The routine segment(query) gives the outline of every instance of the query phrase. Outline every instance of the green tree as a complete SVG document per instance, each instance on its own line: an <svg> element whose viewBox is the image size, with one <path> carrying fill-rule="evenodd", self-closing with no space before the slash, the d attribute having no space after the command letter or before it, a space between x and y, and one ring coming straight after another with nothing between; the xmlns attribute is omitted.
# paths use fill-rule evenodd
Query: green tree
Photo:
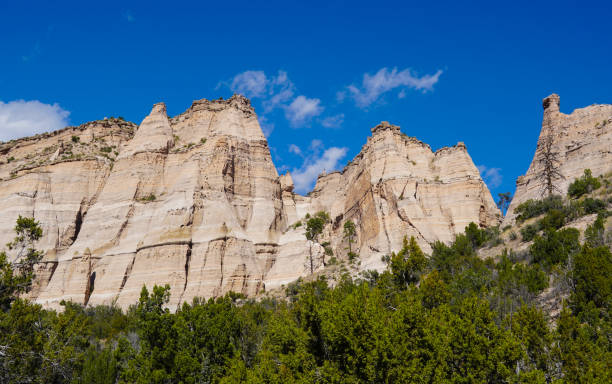
<svg viewBox="0 0 612 384"><path fill-rule="evenodd" d="M309 248L309 253L310 271L312 275L314 272L314 262L312 252L312 242L318 242L318 237L323 231L324 227L326 223L326 218L329 218L325 212L319 212L314 216L307 220L306 227L306 238L310 241Z"/></svg>
<svg viewBox="0 0 612 384"><path fill-rule="evenodd" d="M589 308L590 303L601 312L600 316L608 317L609 306L612 302L612 254L607 246L602 246L593 248L586 244L574 258L574 268L572 276L574 289L570 300L571 306L575 314L579 314Z"/></svg>
<svg viewBox="0 0 612 384"><path fill-rule="evenodd" d="M578 230L573 228L568 228L557 231L552 229L545 230L543 236L536 235L530 249L534 262L540 262L549 267L561 263L566 263L570 257L580 250L580 245L579 240L580 234Z"/></svg>
<svg viewBox="0 0 612 384"><path fill-rule="evenodd" d="M42 254L34 248L34 243L42 237L42 230L38 222L31 218L19 216L16 223L15 230L16 236L13 241L6 245L12 251L14 262L10 262L6 252L0 252L0 310L7 311L11 304L19 294L27 292L30 290L35 275L34 271L35 265L42 259Z"/></svg>
<svg viewBox="0 0 612 384"><path fill-rule="evenodd" d="M599 213L596 219L591 225L588 225L585 231L585 243L592 247L604 246L605 225L604 227L605 216Z"/></svg>
<svg viewBox="0 0 612 384"><path fill-rule="evenodd" d="M398 285L403 286L407 286L418 282L421 274L427 265L427 260L424 254L418 245L413 235L409 242L405 236L403 242L403 247L397 254L393 253L390 257L386 258L391 272Z"/></svg>
<svg viewBox="0 0 612 384"><path fill-rule="evenodd" d="M352 220L348 220L344 223L343 230L343 235L345 239L347 239L348 244L349 248L349 257L353 259L352 245L354 238L356 234L356 229L355 225Z"/></svg>
<svg viewBox="0 0 612 384"><path fill-rule="evenodd" d="M498 197L497 206L500 210L502 214L504 216L512 200L512 196L509 191L504 193L498 193Z"/></svg>

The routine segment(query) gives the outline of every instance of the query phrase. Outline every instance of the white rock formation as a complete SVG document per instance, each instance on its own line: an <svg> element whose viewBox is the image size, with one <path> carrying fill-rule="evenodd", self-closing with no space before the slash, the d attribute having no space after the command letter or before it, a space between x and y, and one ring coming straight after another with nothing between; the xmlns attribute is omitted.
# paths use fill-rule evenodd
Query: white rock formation
<svg viewBox="0 0 612 384"><path fill-rule="evenodd" d="M516 215L514 211L518 205L530 199L539 199L545 196L545 182L541 176L543 167L539 160L544 149L547 138L552 138L551 152L556 152L559 163L558 170L562 177L554 180L555 193L566 194L569 184L582 175L585 169L591 169L593 176L604 175L612 171L612 105L593 105L583 108L577 109L568 115L560 112L560 99L558 95L552 94L543 100L544 113L542 127L534 157L530 166L525 175L519 177L516 182L516 190L503 225L509 225L513 223Z"/></svg>
<svg viewBox="0 0 612 384"><path fill-rule="evenodd" d="M133 124L115 119L98 121L52 133L0 144L0 243L9 242L17 215L33 216L40 221L45 234L37 246L46 253L31 298L45 306L57 308L62 299L89 305L116 303L124 308L136 302L143 285L168 284L171 288L170 308L197 297L214 297L233 291L252 296L310 274L310 253L318 270L326 261L323 245L306 242L303 226L292 225L319 210L328 211L332 219L322 236L337 257L346 257L346 243L341 234L345 220L353 220L358 227L354 249L360 254L363 269L382 268L381 255L400 249L403 236L415 236L427 251L432 241L449 241L471 221L487 226L499 223L499 212L463 144L433 152L427 145L401 134L398 127L383 123L375 127L359 155L343 171L321 176L310 196L295 195L290 174L279 176L272 161L268 145L249 101L238 95L226 100L196 100L187 111L169 120L164 104L156 104L137 129Z"/></svg>

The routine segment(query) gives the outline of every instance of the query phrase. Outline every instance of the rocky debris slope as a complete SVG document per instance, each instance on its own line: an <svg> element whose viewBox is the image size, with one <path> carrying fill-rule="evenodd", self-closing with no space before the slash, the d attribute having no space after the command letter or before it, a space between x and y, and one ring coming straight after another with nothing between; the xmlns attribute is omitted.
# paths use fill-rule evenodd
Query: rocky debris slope
<svg viewBox="0 0 612 384"><path fill-rule="evenodd" d="M400 248L403 235L415 236L424 247L434 240L449 241L471 221L487 226L499 223L499 212L463 144L433 152L428 146L401 133L398 127L383 123L372 129L372 135L358 156L343 171L321 176L310 196L295 195L290 174L279 177L255 113L246 97L234 96L227 100L198 100L184 113L169 119L164 104L157 104L138 127L118 119L98 121L0 145L0 243L9 242L17 215L35 217L43 226L44 236L38 246L45 254L31 298L45 306L57 308L62 299L89 305L116 303L124 308L136 302L143 285L168 284L171 288L170 308L196 297L214 297L232 291L252 296L310 274L310 254L319 270L331 256L347 258L346 241L341 234L344 221L353 220L357 228L354 249L363 261L362 269L381 268L380 256ZM305 240L304 226L293 225L321 209L329 213L332 219L317 245Z"/></svg>
<svg viewBox="0 0 612 384"><path fill-rule="evenodd" d="M514 211L518 205L530 199L541 199L546 192L545 187L546 182L542 176L543 168L543 163L539 160L547 149L547 140L552 141L548 151L556 154L558 162L556 168L560 175L553 180L555 193L565 194L570 183L582 175L585 169L591 169L593 176L604 175L612 171L612 105L592 105L581 109L577 109L568 115L560 112L560 99L558 95L552 94L543 100L544 113L542 127L534 157L527 173L517 179L515 194L504 221L504 225L511 225L515 219Z"/></svg>

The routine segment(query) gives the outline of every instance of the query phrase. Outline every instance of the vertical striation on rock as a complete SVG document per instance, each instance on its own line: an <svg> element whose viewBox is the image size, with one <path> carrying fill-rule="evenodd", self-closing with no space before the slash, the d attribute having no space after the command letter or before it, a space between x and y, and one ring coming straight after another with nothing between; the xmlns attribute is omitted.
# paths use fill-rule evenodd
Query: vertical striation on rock
<svg viewBox="0 0 612 384"><path fill-rule="evenodd" d="M346 245L341 231L345 220L353 220L357 227L356 246L364 269L383 268L379 256L400 249L403 236L415 236L426 250L432 241L449 241L471 221L487 226L499 223L499 212L462 143L433 152L428 145L401 133L399 127L384 122L376 126L359 154L342 171L320 176L314 190L307 197L294 193L291 174L278 175L256 115L247 98L236 95L227 100L197 100L182 114L169 119L164 103L157 104L139 126L119 120L105 120L0 145L0 241L9 242L17 215L34 216L43 226L44 236L39 246L45 253L31 297L44 306L58 308L61 299L88 305L116 303L124 308L137 302L142 285L170 285L171 291L170 308L197 297L214 297L233 291L252 296L287 283L309 273L308 255L312 252L316 269L325 265L325 247L305 241L303 217L324 209L333 218L322 237L338 257L346 257Z"/></svg>
<svg viewBox="0 0 612 384"><path fill-rule="evenodd" d="M545 149L546 140L552 140L551 151L557 152L559 162L558 171L562 176L554 181L555 191L565 194L570 183L576 178L582 176L584 169L591 169L593 176L599 176L612 171L612 105L593 105L575 110L569 115L560 112L560 97L555 93L543 99L543 106L544 110L542 127L533 159L525 175L519 177L516 182L516 190L507 214L504 220L504 225L512 224L516 216L514 211L518 205L530 199L538 199L544 196L544 181L541 176L543 166L538 160Z"/></svg>

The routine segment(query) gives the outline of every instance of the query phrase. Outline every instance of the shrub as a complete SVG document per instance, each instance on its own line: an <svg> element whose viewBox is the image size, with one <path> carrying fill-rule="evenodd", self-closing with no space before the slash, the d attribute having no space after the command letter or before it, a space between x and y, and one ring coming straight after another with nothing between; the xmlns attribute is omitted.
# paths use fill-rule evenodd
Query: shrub
<svg viewBox="0 0 612 384"><path fill-rule="evenodd" d="M528 200L517 207L515 211L517 214L517 222L521 223L530 218L539 216L548 212L554 209L562 210L564 206L562 197L557 195L553 195L542 200Z"/></svg>
<svg viewBox="0 0 612 384"><path fill-rule="evenodd" d="M582 203L582 204L585 214L589 214L598 213L605 209L606 205L607 204L603 201L599 199L587 198L586 197Z"/></svg>
<svg viewBox="0 0 612 384"><path fill-rule="evenodd" d="M576 228L567 228L558 231L552 230L546 230L543 236L535 236L534 241L530 248L530 251L533 257L534 262L540 262L550 266L561 263L565 263L571 255L575 253L580 249L580 245L579 241L580 233Z"/></svg>
<svg viewBox="0 0 612 384"><path fill-rule="evenodd" d="M296 229L301 226L302 226L302 222L300 221L295 222L293 225L290 226L294 229Z"/></svg>
<svg viewBox="0 0 612 384"><path fill-rule="evenodd" d="M205 144L207 140L206 138L201 138L200 142L201 144Z"/></svg>
<svg viewBox="0 0 612 384"><path fill-rule="evenodd" d="M77 143L80 141L80 137L75 135L74 134L71 138L72 142Z"/></svg>
<svg viewBox="0 0 612 384"><path fill-rule="evenodd" d="M604 215L600 213L594 223L588 226L585 231L585 243L592 247L603 246L604 244L604 236L605 232L604 219Z"/></svg>
<svg viewBox="0 0 612 384"><path fill-rule="evenodd" d="M107 146L100 148L100 151L104 153L108 153L112 152L112 148L108 146Z"/></svg>
<svg viewBox="0 0 612 384"><path fill-rule="evenodd" d="M517 232L511 231L509 235L509 239L513 241L517 239L518 237L516 233Z"/></svg>
<svg viewBox="0 0 612 384"><path fill-rule="evenodd" d="M598 179L593 177L590 169L585 169L582 177L576 179L572 182L568 188L568 195L573 198L578 198L585 194L597 189L601 187L601 183Z"/></svg>
<svg viewBox="0 0 612 384"><path fill-rule="evenodd" d="M571 305L576 313L584 310L590 303L598 308L607 308L612 298L612 254L608 248L603 246L592 248L588 246L584 246L576 256L573 274L573 281L575 289L570 299Z"/></svg>
<svg viewBox="0 0 612 384"><path fill-rule="evenodd" d="M474 249L484 246L492 247L497 245L503 243L503 241L500 236L500 232L499 227L490 227L482 229L478 228L476 224L472 222L465 229L465 234L468 240Z"/></svg>
<svg viewBox="0 0 612 384"><path fill-rule="evenodd" d="M559 229L564 225L565 221L565 213L561 210L557 209L553 209L546 214L546 216L538 221L538 225L540 229Z"/></svg>
<svg viewBox="0 0 612 384"><path fill-rule="evenodd" d="M156 196L152 193L151 194L147 196L142 199L144 201L150 201L148 202L154 201L156 200Z"/></svg>
<svg viewBox="0 0 612 384"><path fill-rule="evenodd" d="M536 235L538 231L538 229L536 225L531 224L521 228L520 232L522 241L525 242L531 241Z"/></svg>
<svg viewBox="0 0 612 384"><path fill-rule="evenodd" d="M8 158L7 161L9 163L10 163L16 159L12 156Z"/></svg>

